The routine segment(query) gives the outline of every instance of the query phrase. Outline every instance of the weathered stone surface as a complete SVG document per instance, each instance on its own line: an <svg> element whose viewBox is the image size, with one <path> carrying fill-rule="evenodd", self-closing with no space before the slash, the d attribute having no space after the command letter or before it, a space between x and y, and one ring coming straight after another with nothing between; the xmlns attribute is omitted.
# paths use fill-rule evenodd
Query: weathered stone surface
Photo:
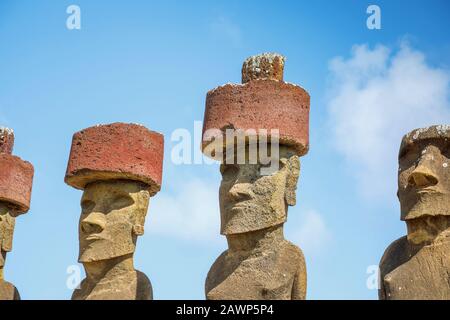
<svg viewBox="0 0 450 320"><path fill-rule="evenodd" d="M222 180L219 193L221 218L221 233L227 237L229 249L222 254L215 262L208 274L205 287L207 299L306 299L306 266L302 251L297 247L284 239L283 232L283 225L287 218L287 206L296 204L295 192L299 175L300 165L296 152L292 148L280 146L279 158L271 159L280 163L280 168L270 175L261 175L261 163L251 164L248 158L248 150L245 164L221 164Z"/></svg>
<svg viewBox="0 0 450 320"><path fill-rule="evenodd" d="M0 301L9 300L20 300L20 296L19 293L15 287L11 283L1 280L0 281Z"/></svg>
<svg viewBox="0 0 450 320"><path fill-rule="evenodd" d="M399 184L398 195L401 206L401 219L406 222L408 234L391 244L383 255L380 264L381 286L379 293L380 299L450 299L450 168L450 126L433 126L428 128L416 129L404 137L401 146L399 156Z"/></svg>
<svg viewBox="0 0 450 320"><path fill-rule="evenodd" d="M17 157L9 154L0 154L0 201L6 202L16 207L16 213L20 214L28 212L30 207L30 202L32 190L32 184L34 173L34 169L32 164Z"/></svg>
<svg viewBox="0 0 450 320"><path fill-rule="evenodd" d="M249 132L254 129L257 136L262 134L270 138L272 129L279 130L279 139L281 144L293 147L299 157L306 154L309 148L309 122L310 96L304 89L297 85L265 78L259 78L255 76L252 80L244 84L227 84L212 90L207 93L203 130L202 147L203 153L207 147L217 150L222 148L222 142L224 148L233 143L225 138L226 129L243 130ZM269 67L262 65L266 68L271 72ZM208 152L204 154L211 156Z"/></svg>
<svg viewBox="0 0 450 320"><path fill-rule="evenodd" d="M72 299L77 300L152 300L152 287L148 278L141 272L134 269L133 258L138 237L144 233L144 226L150 197L160 189L164 148L162 135L151 131L139 125L116 123L109 125L92 127L76 133L73 138L72 148L65 181L70 185L84 190L81 202L82 210L79 225L79 260L84 266L87 277L82 282L80 288L74 291Z"/></svg>
<svg viewBox="0 0 450 320"><path fill-rule="evenodd" d="M143 234L145 219L149 203L150 194L148 190L148 186L140 182L125 180L116 180L114 181L99 181L87 185L82 197L81 203L82 211L79 226L79 260L85 267L87 278L82 281L80 289L75 290L72 298L78 300L145 300L152 299L152 288L149 279L142 273L134 269L133 262L133 256L136 246L137 237Z"/></svg>
<svg viewBox="0 0 450 320"><path fill-rule="evenodd" d="M282 82L284 59L279 56L263 56L247 58L242 71L244 85L226 85L208 92L204 121L202 151L209 157L209 149L218 136L226 143L213 147L223 153L218 159L222 161L221 167L222 179L219 193L221 221L221 233L227 237L228 249L215 261L208 274L205 285L206 299L234 300L288 300L305 299L307 282L305 259L301 250L291 243L284 239L283 226L287 218L288 207L296 204L296 191L300 169L300 162L298 156L306 154L308 150L309 122L309 94L300 87ZM228 141L223 137L227 131L240 132L249 129L264 129L268 132L273 129L280 130L279 141L263 140L260 132L256 131L257 140L250 137L243 140L235 139Z"/></svg>
<svg viewBox="0 0 450 320"><path fill-rule="evenodd" d="M31 164L15 156L11 155L14 144L14 137L13 130L2 127L0 129L0 300L17 300L21 298L15 286L3 280L3 271L6 258L6 254L12 250L13 237L15 224L15 218L19 215L29 211L34 169Z"/></svg>
<svg viewBox="0 0 450 320"><path fill-rule="evenodd" d="M19 300L20 298L19 294L16 288L11 284L5 281L3 275L3 270L5 263L6 258L6 254L12 250L13 236L15 224L15 217L14 210L8 207L6 203L0 201L0 300Z"/></svg>
<svg viewBox="0 0 450 320"><path fill-rule="evenodd" d="M0 154L4 153L8 154L12 154L14 143L14 134L13 130L5 127L0 127Z"/></svg>
<svg viewBox="0 0 450 320"><path fill-rule="evenodd" d="M283 238L282 226L274 227L252 232L227 236L229 247L215 262L208 273L205 287L207 299L212 300L296 300L305 299L307 283L305 259L301 250L296 246Z"/></svg>
<svg viewBox="0 0 450 320"><path fill-rule="evenodd" d="M164 139L161 134L151 131L141 125L120 123L115 123L107 125L100 125L82 130L74 134L68 166L65 179L66 183L81 190L90 182L101 180L127 179L146 183L149 187L150 192L154 194L160 190L162 177L163 155L162 151Z"/></svg>
<svg viewBox="0 0 450 320"><path fill-rule="evenodd" d="M269 175L261 175L261 163L251 164L248 158L249 150L245 150L247 157L244 164L231 164L223 163L221 167L222 179L219 192L221 219L221 234L225 235L232 234L239 234L263 229L283 224L287 218L287 205L293 206L296 202L295 194L300 168L300 162L293 149L285 146L279 146L279 156L274 155L271 161L279 163L279 168Z"/></svg>
<svg viewBox="0 0 450 320"><path fill-rule="evenodd" d="M242 83L246 83L252 80L262 79L266 79L279 81L283 81L283 75L284 69L285 57L279 54L275 53L266 53L258 55L247 58L243 64L242 71Z"/></svg>

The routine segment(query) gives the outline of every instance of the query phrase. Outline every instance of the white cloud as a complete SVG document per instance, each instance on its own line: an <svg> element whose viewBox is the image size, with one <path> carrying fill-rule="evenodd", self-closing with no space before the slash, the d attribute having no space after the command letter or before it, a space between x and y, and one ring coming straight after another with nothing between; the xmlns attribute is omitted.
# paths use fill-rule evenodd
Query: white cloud
<svg viewBox="0 0 450 320"><path fill-rule="evenodd" d="M220 16L211 24L211 28L214 33L218 35L218 37L227 39L227 40L232 42L236 46L242 45L242 33L240 27L235 23L226 17Z"/></svg>
<svg viewBox="0 0 450 320"><path fill-rule="evenodd" d="M220 216L218 192L218 182L204 180L196 177L188 179L184 179L183 183L179 184L174 192L159 193L151 200L148 217L147 232L175 238L206 246L217 246L226 240L220 233ZM321 215L314 211L308 211L300 217L300 225L295 225L289 220L285 226L287 239L299 245L306 254L317 254L327 243L331 237L330 233Z"/></svg>
<svg viewBox="0 0 450 320"><path fill-rule="evenodd" d="M300 225L296 229L292 229L293 226L287 223L286 239L296 243L302 250L306 257L316 255L322 251L332 238L331 234L322 216L315 211L311 210L302 215Z"/></svg>
<svg viewBox="0 0 450 320"><path fill-rule="evenodd" d="M448 71L430 66L426 61L424 54L403 43L397 51L393 52L386 47L381 45L371 49L364 45L356 45L352 49L350 58L336 57L330 63L330 86L328 94L328 105L330 125L333 132L332 140L339 152L344 155L360 185L363 195L371 197L392 196L396 191L398 149L403 135L416 128L436 124L450 124L450 75Z"/></svg>
<svg viewBox="0 0 450 320"><path fill-rule="evenodd" d="M212 182L194 178L178 185L174 193L159 193L151 202L149 211L148 224L149 232L173 237L196 242L200 244L216 244L221 240L220 229L220 219L218 199L218 190L219 186Z"/></svg>

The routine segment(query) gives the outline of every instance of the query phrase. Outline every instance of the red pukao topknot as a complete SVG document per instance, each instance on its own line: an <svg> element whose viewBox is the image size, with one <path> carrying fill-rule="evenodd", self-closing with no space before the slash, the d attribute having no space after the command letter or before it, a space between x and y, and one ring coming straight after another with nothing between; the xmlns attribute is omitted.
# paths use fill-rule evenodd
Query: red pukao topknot
<svg viewBox="0 0 450 320"><path fill-rule="evenodd" d="M29 211L34 171L32 164L17 157L12 155L12 152L14 144L14 134L12 129L1 127L0 130L0 202L6 203L14 208L14 213L18 214L22 214Z"/></svg>
<svg viewBox="0 0 450 320"><path fill-rule="evenodd" d="M84 189L87 184L98 181L107 180L134 180L147 184L152 195L156 194L161 188L164 145L163 135L149 130L145 127L137 124L115 123L106 125L99 125L85 129L74 134L65 178L65 182L76 189Z"/></svg>
<svg viewBox="0 0 450 320"><path fill-rule="evenodd" d="M271 138L271 132L278 130L279 143L293 148L299 157L306 154L309 148L309 124L310 96L302 87L282 81L285 57L278 54L263 54L248 58L244 63L242 70L242 84L227 84L211 90L207 94L203 128L202 150L206 155L214 158L214 155L208 154L205 149L212 150L226 149L228 145L235 144L234 139L227 141L226 136L227 129L237 130L247 132L249 136L266 136L269 142Z"/></svg>

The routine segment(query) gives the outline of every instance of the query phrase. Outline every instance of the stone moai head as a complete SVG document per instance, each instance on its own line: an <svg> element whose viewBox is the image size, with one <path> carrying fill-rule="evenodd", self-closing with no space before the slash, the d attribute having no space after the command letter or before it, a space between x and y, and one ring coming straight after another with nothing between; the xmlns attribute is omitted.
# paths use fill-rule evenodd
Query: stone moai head
<svg viewBox="0 0 450 320"><path fill-rule="evenodd" d="M83 190L81 205L82 210L79 225L79 261L84 263L111 259L133 253L136 246L137 237L144 233L144 226L150 197L156 194L161 188L163 153L163 136L140 125L119 123L107 125L102 125L86 129L74 134L67 172L65 179L66 183L78 189Z"/></svg>
<svg viewBox="0 0 450 320"><path fill-rule="evenodd" d="M14 143L14 132L10 129L1 127L0 130L0 219L0 247L1 251L0 260L0 269L3 269L7 252L12 251L13 236L15 224L15 219L17 216L28 212L30 205L34 167L28 162L24 161L18 157L12 155Z"/></svg>
<svg viewBox="0 0 450 320"><path fill-rule="evenodd" d="M6 255L6 253L12 251L12 246L13 236L15 224L15 217L11 214L11 210L5 203L0 203L0 247L1 251L0 260L0 268L1 270L4 266Z"/></svg>
<svg viewBox="0 0 450 320"><path fill-rule="evenodd" d="M296 191L300 170L299 157L305 155L309 148L309 120L310 96L303 88L283 81L283 74L285 58L278 54L263 54L248 58L244 63L242 69L242 84L228 84L209 91L207 95L203 132L202 150L207 156L221 161L222 180L219 193L221 216L221 234L228 235L242 233L264 229L284 223L287 218L287 207L296 204Z"/></svg>
<svg viewBox="0 0 450 320"><path fill-rule="evenodd" d="M220 168L222 179L219 192L221 219L221 233L224 235L242 233L263 229L284 223L287 218L287 207L295 205L297 184L300 171L300 162L294 150L288 147L280 146L279 156L270 161L278 162L278 168L270 174L263 174L260 169L265 166L260 163L253 164L248 161L242 164L230 164L222 163Z"/></svg>
<svg viewBox="0 0 450 320"><path fill-rule="evenodd" d="M401 207L401 219L406 222L408 230L408 240L415 244L430 242L443 230L450 227L450 125L439 125L426 128L417 129L405 135L402 141L399 154L398 195Z"/></svg>

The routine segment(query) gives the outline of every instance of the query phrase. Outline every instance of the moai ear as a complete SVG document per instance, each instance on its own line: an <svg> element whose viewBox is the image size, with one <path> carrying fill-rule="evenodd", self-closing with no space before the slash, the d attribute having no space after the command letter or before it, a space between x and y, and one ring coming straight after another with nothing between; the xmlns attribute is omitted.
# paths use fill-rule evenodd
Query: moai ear
<svg viewBox="0 0 450 320"><path fill-rule="evenodd" d="M15 223L15 218L10 216L11 215L7 214L4 216L5 220L5 227L3 231L5 233L1 236L3 237L1 245L1 249L6 252L10 252L12 249L13 238Z"/></svg>
<svg viewBox="0 0 450 320"><path fill-rule="evenodd" d="M144 234L144 226L140 225L137 225L137 224L133 226L133 232L136 236L140 236Z"/></svg>
<svg viewBox="0 0 450 320"><path fill-rule="evenodd" d="M136 201L137 206L135 216L135 220L133 228L133 232L136 236L140 236L144 234L145 217L146 217L147 212L149 204L149 200L150 196L148 190L141 190L138 194Z"/></svg>
<svg viewBox="0 0 450 320"><path fill-rule="evenodd" d="M294 155L289 158L289 159L286 165L288 172L286 180L286 186L285 197L286 203L290 206L294 206L296 203L296 192L300 171L300 162L298 156Z"/></svg>

